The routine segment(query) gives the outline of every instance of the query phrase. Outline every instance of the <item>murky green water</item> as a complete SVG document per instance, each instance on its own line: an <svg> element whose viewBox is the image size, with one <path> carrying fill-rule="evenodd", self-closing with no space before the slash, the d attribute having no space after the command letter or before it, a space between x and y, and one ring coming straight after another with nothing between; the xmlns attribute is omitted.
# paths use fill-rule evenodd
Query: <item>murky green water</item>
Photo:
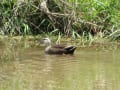
<svg viewBox="0 0 120 90"><path fill-rule="evenodd" d="M9 62L0 64L0 90L120 90L120 49L108 48L107 49L102 47L102 48L98 46L99 47L78 48L73 56L67 55L52 55L52 56L44 54L44 50L40 48L31 48L23 50L21 53L17 54L15 62L14 60Z"/></svg>

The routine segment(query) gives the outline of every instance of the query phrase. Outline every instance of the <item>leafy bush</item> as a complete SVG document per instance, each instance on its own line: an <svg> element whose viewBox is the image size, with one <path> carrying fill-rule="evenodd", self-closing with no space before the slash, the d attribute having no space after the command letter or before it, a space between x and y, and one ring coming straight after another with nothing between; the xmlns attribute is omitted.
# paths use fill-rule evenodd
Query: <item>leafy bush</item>
<svg viewBox="0 0 120 90"><path fill-rule="evenodd" d="M0 4L0 20L3 22L0 22L0 28L1 34L19 35L34 34L38 34L49 33L53 32L57 30L57 34L58 36L59 32L65 35L71 36L75 37L77 35L79 38L79 35L87 35L91 34L94 35L92 36L97 35L98 32L101 32L105 35L103 36L109 35L114 31L120 28L120 13L119 8L120 10L120 5L119 0L90 0L92 1L86 0L48 0L46 3L46 8L44 8L50 12L44 11L46 10L42 11L41 4L42 2L43 4L44 0L28 0L24 1L18 0L2 0Z"/></svg>

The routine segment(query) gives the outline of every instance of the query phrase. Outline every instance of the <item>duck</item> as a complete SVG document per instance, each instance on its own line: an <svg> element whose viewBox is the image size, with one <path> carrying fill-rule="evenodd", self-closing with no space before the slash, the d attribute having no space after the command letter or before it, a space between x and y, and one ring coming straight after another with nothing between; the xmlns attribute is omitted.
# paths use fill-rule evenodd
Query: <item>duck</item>
<svg viewBox="0 0 120 90"><path fill-rule="evenodd" d="M61 45L56 45L52 46L51 44L51 40L48 38L42 38L41 41L41 43L45 44L46 48L45 49L45 53L48 54L52 55L53 54L61 55L64 54L69 54L73 55L75 50L76 50L76 47L71 45L67 46Z"/></svg>

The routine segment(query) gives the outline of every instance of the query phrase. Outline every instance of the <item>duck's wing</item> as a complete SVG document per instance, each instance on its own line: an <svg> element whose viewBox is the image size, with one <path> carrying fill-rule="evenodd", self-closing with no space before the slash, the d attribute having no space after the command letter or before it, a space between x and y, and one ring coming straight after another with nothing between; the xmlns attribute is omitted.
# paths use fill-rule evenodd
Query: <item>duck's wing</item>
<svg viewBox="0 0 120 90"><path fill-rule="evenodd" d="M77 47L71 46L65 46L67 47L60 45L56 45L54 46L53 46L46 51L47 54L73 54L76 48Z"/></svg>
<svg viewBox="0 0 120 90"><path fill-rule="evenodd" d="M66 51L61 47L57 48L59 47L55 48L57 47L50 47L52 48L48 48L50 49L46 51L46 53L51 54L62 54Z"/></svg>
<svg viewBox="0 0 120 90"><path fill-rule="evenodd" d="M69 46L64 47L65 50L69 50L74 48L75 47L71 45Z"/></svg>
<svg viewBox="0 0 120 90"><path fill-rule="evenodd" d="M65 45L55 45L51 47L53 48L60 49L64 49L65 47Z"/></svg>
<svg viewBox="0 0 120 90"><path fill-rule="evenodd" d="M73 54L76 48L75 46L68 46L64 48L65 52L65 54Z"/></svg>

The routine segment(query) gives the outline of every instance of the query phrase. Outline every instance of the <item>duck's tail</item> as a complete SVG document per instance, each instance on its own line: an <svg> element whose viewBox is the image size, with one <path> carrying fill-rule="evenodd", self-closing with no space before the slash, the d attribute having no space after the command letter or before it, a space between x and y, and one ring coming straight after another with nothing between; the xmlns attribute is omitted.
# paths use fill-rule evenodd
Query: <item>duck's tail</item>
<svg viewBox="0 0 120 90"><path fill-rule="evenodd" d="M73 54L76 48L75 46L68 46L64 48L66 52L64 53L67 54Z"/></svg>

